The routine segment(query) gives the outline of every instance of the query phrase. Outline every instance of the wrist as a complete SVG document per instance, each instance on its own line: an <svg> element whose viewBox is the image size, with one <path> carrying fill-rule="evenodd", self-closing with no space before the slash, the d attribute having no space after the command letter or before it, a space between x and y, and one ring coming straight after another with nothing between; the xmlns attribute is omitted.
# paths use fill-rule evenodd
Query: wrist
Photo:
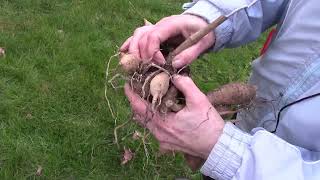
<svg viewBox="0 0 320 180"><path fill-rule="evenodd" d="M231 179L235 174L239 168L242 162L242 158L244 153L247 149L250 142L251 142L252 136L243 132L231 123L226 123L225 127L224 127L222 135L219 137L218 141L213 148L209 156L204 164L201 169L201 171L204 175L209 176L216 179Z"/></svg>
<svg viewBox="0 0 320 180"><path fill-rule="evenodd" d="M207 139L209 141L208 145L205 149L205 150L202 155L202 158L207 159L212 151L212 150L218 142L220 138L223 134L224 129L225 125L225 123L222 119L216 122L219 122L217 123L208 128L211 128L210 133L211 131L211 135L207 135L204 137L211 137ZM213 127L215 128L212 128Z"/></svg>

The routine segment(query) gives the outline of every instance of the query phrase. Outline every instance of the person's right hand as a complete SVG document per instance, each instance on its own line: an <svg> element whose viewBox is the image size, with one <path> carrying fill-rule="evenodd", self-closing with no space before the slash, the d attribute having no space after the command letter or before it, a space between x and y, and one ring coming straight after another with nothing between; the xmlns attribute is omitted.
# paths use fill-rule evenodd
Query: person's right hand
<svg viewBox="0 0 320 180"><path fill-rule="evenodd" d="M139 95L134 92L128 84L125 85L125 93L131 105L134 116L134 120L144 127L148 128L159 142L160 149L167 151L180 151L192 155L193 159L196 157L207 159L212 149L217 142L222 133L225 124L222 118L209 101L205 94L202 93L194 83L191 78L179 75L175 75L172 79L172 82L177 89L185 95L186 106L181 110L177 112L170 112L163 116L157 112L152 112L150 109L151 104L145 100L141 99Z"/></svg>
<svg viewBox="0 0 320 180"><path fill-rule="evenodd" d="M186 38L193 34L202 28L209 24L203 19L197 16L191 15L174 15L169 17L164 18L154 25L147 25L136 29L133 35L126 40L119 50L122 52L126 52L134 55L136 58L141 59L146 62L152 60L156 63L161 64L165 64L165 59L163 55L160 51L160 44L175 37L181 36L184 38ZM194 60L203 52L209 48L214 44L215 38L213 31L207 35L194 45L178 54L173 60L173 66L176 68L180 68L190 63Z"/></svg>

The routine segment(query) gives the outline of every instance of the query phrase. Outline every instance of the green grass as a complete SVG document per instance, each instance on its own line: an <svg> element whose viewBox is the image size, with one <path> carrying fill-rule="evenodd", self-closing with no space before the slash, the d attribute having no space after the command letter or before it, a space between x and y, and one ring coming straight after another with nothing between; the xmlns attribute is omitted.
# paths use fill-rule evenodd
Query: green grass
<svg viewBox="0 0 320 180"><path fill-rule="evenodd" d="M137 26L141 25L143 16L154 22L163 17L181 12L180 7L183 0L130 0L96 0L92 1L76 0L2 0L0 4L0 47L6 47L6 58L0 58L0 179L171 179L182 176L194 179L199 179L199 173L192 173L185 165L181 155L159 157L153 156L157 151L157 144L153 142L148 148L151 155L148 162L142 147L136 154L134 160L124 166L120 166L120 161L122 149L118 149L113 143L113 130L115 126L104 97L104 74L106 66L105 62L116 51L118 46L128 37ZM233 81L246 81L250 68L250 63L253 58L257 57L261 42L237 49L226 50L218 54L207 55L193 65L192 69L195 73L194 79L203 91L207 91L222 84ZM131 114L128 104L121 89L116 91L110 89L107 94L118 117L117 124L121 124L130 118ZM131 133L139 126L132 123L119 131L120 142L121 146L129 147L134 150L139 146L139 142L130 140ZM43 173L41 177L34 176L38 166L43 167ZM112 68L117 64L113 61Z"/></svg>

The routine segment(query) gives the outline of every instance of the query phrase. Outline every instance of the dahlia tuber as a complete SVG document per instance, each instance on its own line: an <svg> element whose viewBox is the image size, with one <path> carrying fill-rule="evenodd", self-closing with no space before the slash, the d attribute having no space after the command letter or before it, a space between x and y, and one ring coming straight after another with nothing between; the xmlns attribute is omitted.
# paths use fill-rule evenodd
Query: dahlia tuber
<svg viewBox="0 0 320 180"><path fill-rule="evenodd" d="M165 94L166 94L169 88L170 79L169 75L165 72L161 72L152 79L150 83L150 93L152 96L152 109L155 109L156 105L157 101L160 106L162 98Z"/></svg>
<svg viewBox="0 0 320 180"><path fill-rule="evenodd" d="M121 53L120 57L120 61L119 63L123 70L128 73L132 73L136 71L137 70L138 70L140 62L140 60L135 57L135 56L131 54Z"/></svg>

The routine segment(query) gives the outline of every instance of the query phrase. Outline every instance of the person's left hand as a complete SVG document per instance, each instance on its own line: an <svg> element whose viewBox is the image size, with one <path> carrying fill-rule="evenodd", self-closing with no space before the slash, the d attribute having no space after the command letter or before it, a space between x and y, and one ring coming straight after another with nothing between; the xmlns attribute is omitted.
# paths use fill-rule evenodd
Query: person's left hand
<svg viewBox="0 0 320 180"><path fill-rule="evenodd" d="M126 83L125 90L126 96L128 97L134 113L135 120L143 126L147 127L160 143L160 149L171 151L180 151L195 156L207 159L213 147L222 133L224 125L224 122L218 113L210 103L207 98L197 87L190 78L178 75L175 75L172 80L173 84L183 93L186 99L186 106L180 111L176 113L169 113L164 116L161 115L156 112L152 113L150 109L150 104L148 103L131 90L130 86Z"/></svg>

